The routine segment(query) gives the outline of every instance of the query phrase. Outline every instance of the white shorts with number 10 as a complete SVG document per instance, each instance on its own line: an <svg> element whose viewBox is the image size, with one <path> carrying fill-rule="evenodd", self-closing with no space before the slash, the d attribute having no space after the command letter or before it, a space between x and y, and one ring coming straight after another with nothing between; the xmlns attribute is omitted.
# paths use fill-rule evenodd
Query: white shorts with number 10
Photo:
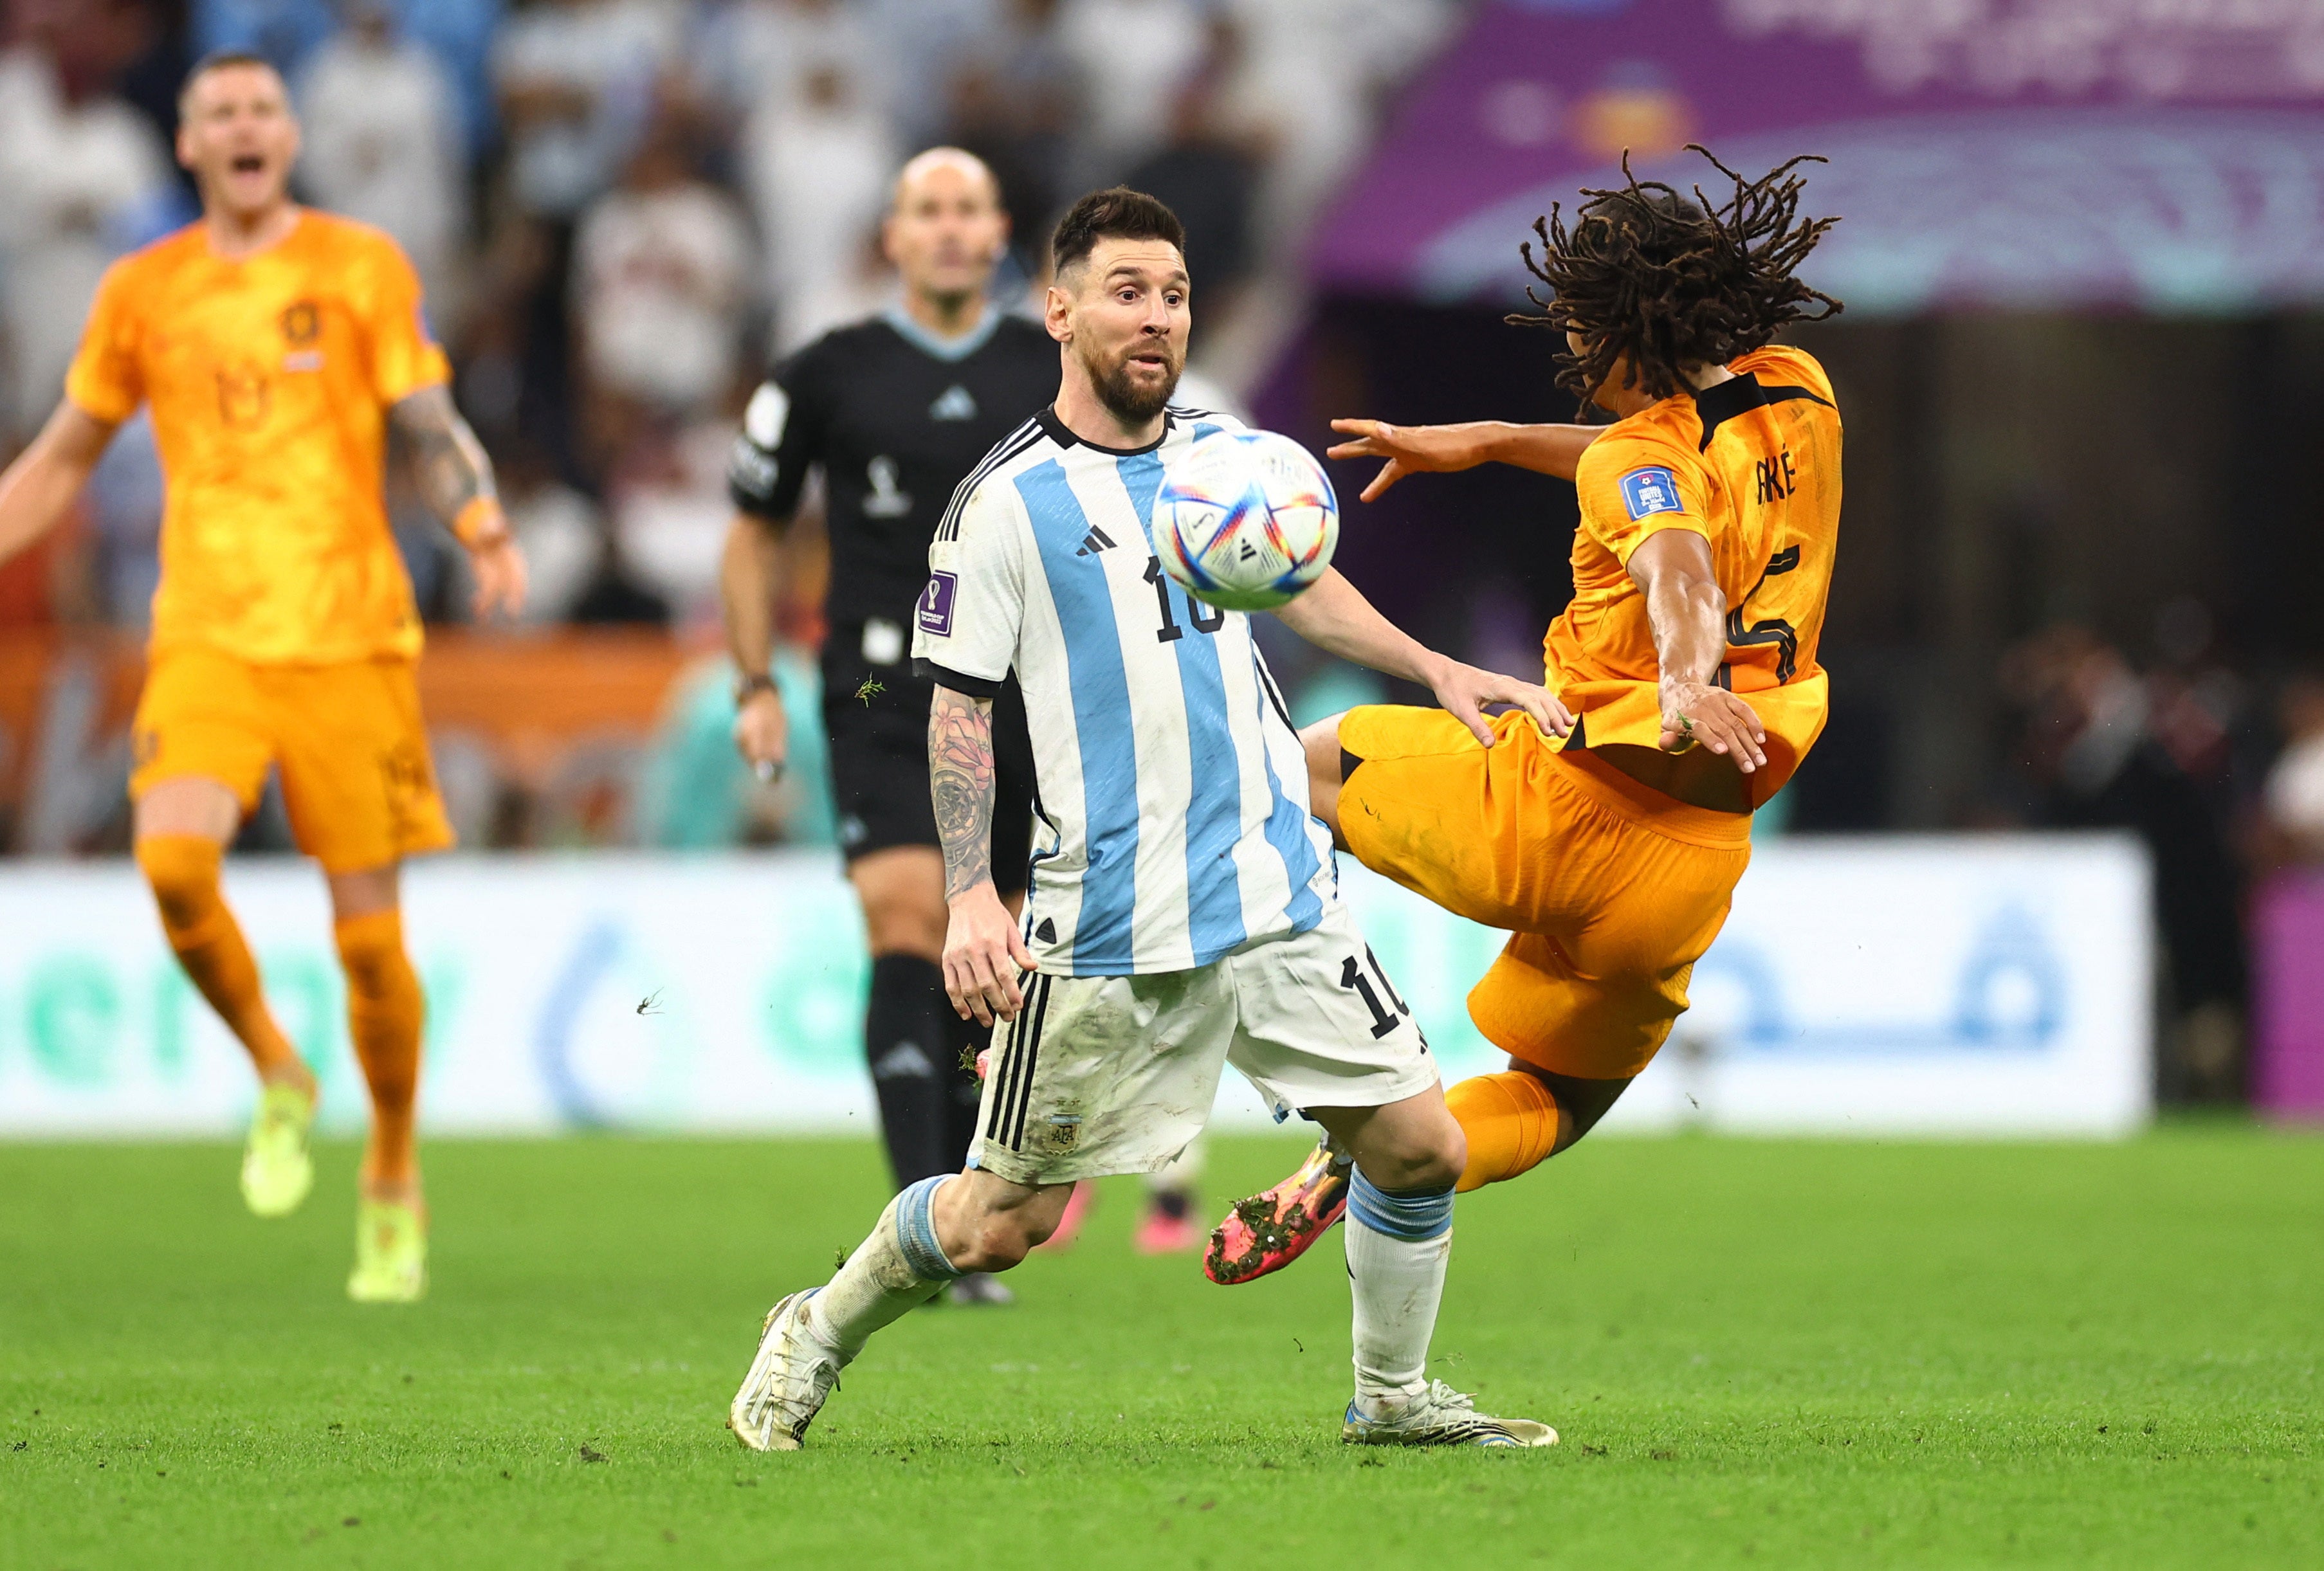
<svg viewBox="0 0 2324 1571"><path fill-rule="evenodd" d="M1116 977L1031 976L1018 1020L998 1027L982 1094L975 1164L1016 1182L1034 1185L1163 1169L1208 1121L1223 1065L1231 1062L1258 1087L1281 1117L1298 1108L1382 1106L1423 1092L1439 1079L1422 1034L1365 943L1347 907L1333 900L1317 926L1305 933L1256 941L1207 967L1185 971Z"/></svg>

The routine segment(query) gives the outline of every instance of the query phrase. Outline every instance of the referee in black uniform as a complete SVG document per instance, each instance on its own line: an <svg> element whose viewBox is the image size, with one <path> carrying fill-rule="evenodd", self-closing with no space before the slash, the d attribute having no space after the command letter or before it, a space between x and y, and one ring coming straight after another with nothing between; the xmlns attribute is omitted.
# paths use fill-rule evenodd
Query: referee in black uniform
<svg viewBox="0 0 2324 1571"><path fill-rule="evenodd" d="M773 542L796 510L809 468L824 472L830 551L821 696L843 852L863 911L872 961L865 1048L896 1185L961 1169L974 1136L979 1086L964 1061L987 1034L950 1007L940 967L947 924L944 866L931 806L927 739L932 685L911 674L911 614L927 582L929 540L956 487L1001 439L1053 400L1060 381L1060 350L1039 325L1001 312L987 296L988 280L1007 245L1010 224L991 171L971 154L945 147L919 154L900 172L881 239L903 281L902 303L878 316L834 330L777 368L752 397L730 463L730 490L739 510L723 556L722 585L729 646L738 668L736 742L745 759L767 774L785 764L788 720L770 676ZM1028 870L1033 770L1021 702L1011 683L996 710L999 778L993 821L993 875L1012 912L1020 906ZM954 1301L1008 1301L1008 1290L991 1278L969 1277L953 1286Z"/></svg>

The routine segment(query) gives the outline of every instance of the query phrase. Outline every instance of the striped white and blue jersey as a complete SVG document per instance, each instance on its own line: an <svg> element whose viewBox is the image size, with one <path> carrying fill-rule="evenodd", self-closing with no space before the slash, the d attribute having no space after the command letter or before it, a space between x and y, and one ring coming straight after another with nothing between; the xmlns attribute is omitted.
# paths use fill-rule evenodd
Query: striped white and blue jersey
<svg viewBox="0 0 2324 1571"><path fill-rule="evenodd" d="M1037 819L1024 932L1039 970L1054 975L1114 976L1205 967L1250 940L1311 930L1338 896L1327 830L1310 813L1304 752L1243 615L1195 602L1162 573L1151 539L1151 509L1168 459L1197 436L1237 423L1206 411L1173 408L1158 444L1130 452L1081 442L1047 409L1003 440L961 485L930 546L930 580L917 610L914 655L938 684L973 694L993 694L1013 668L1023 689L1036 761Z"/></svg>

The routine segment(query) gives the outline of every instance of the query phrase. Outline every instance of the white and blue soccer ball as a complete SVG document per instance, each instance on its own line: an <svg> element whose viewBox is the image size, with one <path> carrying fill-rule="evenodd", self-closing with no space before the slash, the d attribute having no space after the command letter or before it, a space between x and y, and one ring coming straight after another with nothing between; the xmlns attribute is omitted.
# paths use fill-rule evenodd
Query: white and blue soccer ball
<svg viewBox="0 0 2324 1571"><path fill-rule="evenodd" d="M1163 570L1191 594L1215 607L1245 611L1269 610L1288 602L1317 580L1330 565L1338 537L1339 511L1333 488L1317 461L1296 441L1271 431L1217 431L1198 439L1169 464L1155 503L1151 530Z"/></svg>

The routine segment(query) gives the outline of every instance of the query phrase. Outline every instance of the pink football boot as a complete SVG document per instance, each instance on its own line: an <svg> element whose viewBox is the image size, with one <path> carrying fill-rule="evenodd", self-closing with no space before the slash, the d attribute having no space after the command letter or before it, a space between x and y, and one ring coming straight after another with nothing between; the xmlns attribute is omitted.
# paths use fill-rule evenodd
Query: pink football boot
<svg viewBox="0 0 2324 1571"><path fill-rule="evenodd" d="M1203 1263L1205 1276L1221 1285L1237 1285L1278 1271L1298 1258L1345 1215L1352 1168L1351 1159L1334 1153L1328 1141L1319 1144L1291 1176L1260 1194L1237 1202L1212 1234Z"/></svg>

